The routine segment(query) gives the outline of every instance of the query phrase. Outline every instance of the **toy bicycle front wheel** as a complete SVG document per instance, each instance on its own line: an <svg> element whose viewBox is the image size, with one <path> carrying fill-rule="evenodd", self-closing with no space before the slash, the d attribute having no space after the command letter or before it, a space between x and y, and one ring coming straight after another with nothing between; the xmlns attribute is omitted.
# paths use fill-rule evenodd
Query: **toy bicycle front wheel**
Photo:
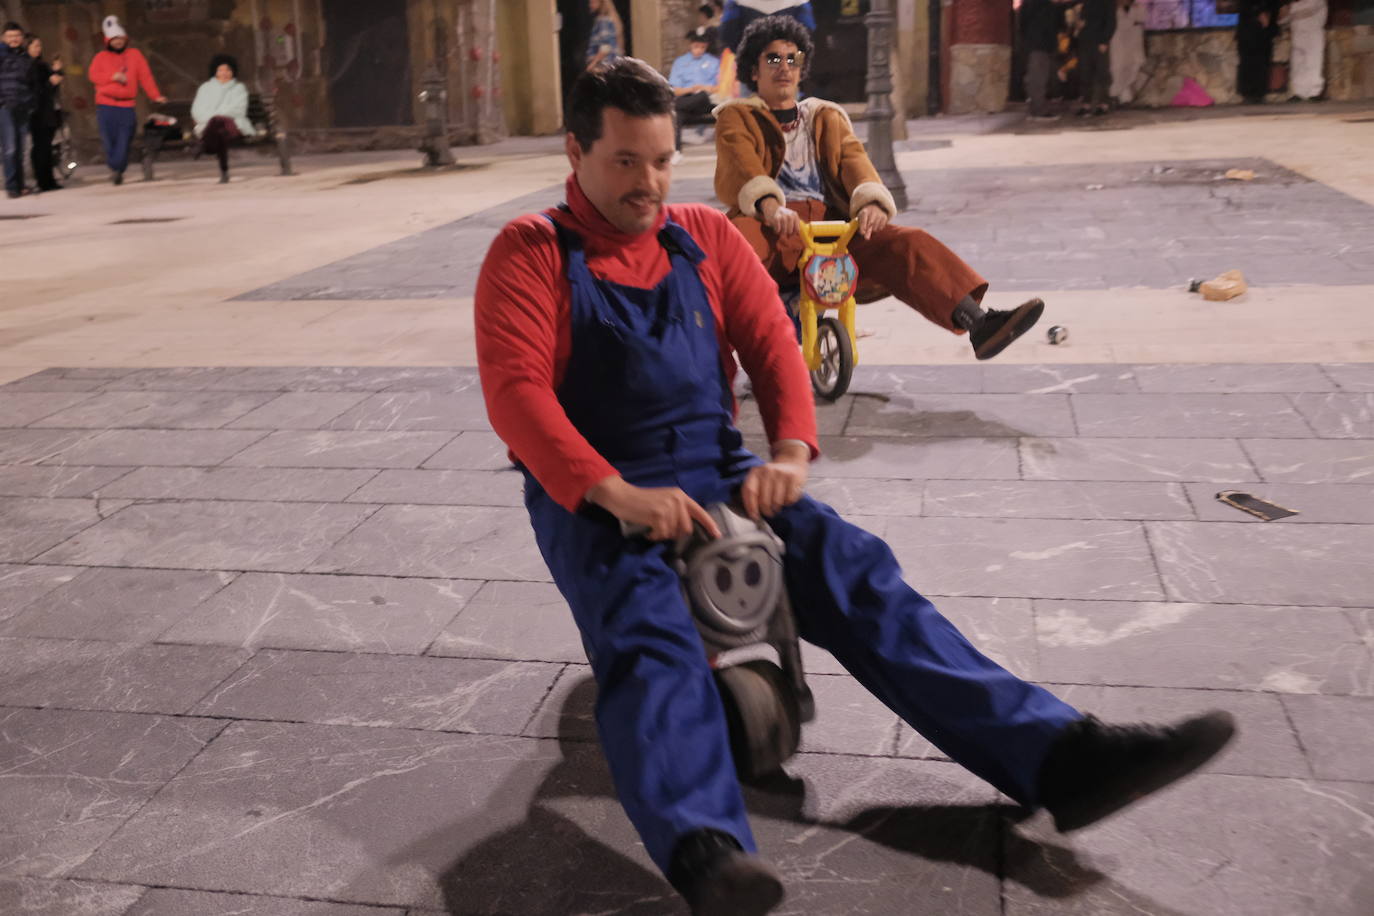
<svg viewBox="0 0 1374 916"><path fill-rule="evenodd" d="M817 348L820 358L820 364L818 368L809 372L814 392L823 399L834 401L847 391L851 381L855 362L853 346L847 331L841 322L835 317L824 317L817 322Z"/></svg>

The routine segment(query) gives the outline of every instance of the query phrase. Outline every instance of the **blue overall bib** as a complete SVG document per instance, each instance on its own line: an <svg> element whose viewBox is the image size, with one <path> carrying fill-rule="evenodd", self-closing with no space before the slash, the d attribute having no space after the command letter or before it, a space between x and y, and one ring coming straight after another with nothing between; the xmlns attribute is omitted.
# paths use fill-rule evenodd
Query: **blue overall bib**
<svg viewBox="0 0 1374 916"><path fill-rule="evenodd" d="M727 832L752 853L755 848L732 760L720 695L664 544L622 537L617 520L598 508L567 512L526 472L525 499L539 548L580 629L598 689L595 719L619 798L655 863L666 872L676 840L689 831L708 828ZM1035 778L1052 738L1082 715L1039 687L1021 681L976 651L931 604L902 581L899 567L884 541L842 520L830 507L805 497L769 520L786 545L785 574L801 637L831 652L860 682L947 755L1024 804L1035 805ZM702 505L729 500L758 458L747 451L733 421L733 400L725 382L713 311L695 266L706 257L684 228L669 220L658 235L670 258L671 271L654 289L639 289L596 279L589 271L580 237L551 218L565 254L571 293L572 352L557 397L575 427L632 485L680 488Z"/></svg>

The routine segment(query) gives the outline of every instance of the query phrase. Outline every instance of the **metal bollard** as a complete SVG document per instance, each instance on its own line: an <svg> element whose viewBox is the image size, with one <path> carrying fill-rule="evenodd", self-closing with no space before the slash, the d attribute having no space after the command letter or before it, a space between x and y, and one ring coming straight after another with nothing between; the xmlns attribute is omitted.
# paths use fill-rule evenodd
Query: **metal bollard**
<svg viewBox="0 0 1374 916"><path fill-rule="evenodd" d="M432 64L428 69L418 99L424 108L425 134L419 149L425 154L424 167L435 168L455 164L448 143L447 104L447 83Z"/></svg>

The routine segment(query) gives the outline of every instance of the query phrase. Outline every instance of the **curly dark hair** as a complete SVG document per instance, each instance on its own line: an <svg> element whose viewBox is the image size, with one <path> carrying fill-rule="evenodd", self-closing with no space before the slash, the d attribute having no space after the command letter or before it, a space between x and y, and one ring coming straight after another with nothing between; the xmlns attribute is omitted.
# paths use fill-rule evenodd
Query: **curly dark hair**
<svg viewBox="0 0 1374 916"><path fill-rule="evenodd" d="M237 79L239 67L236 58L231 55L225 54L216 54L210 61L208 70L210 78L215 78L219 65L228 65Z"/></svg>
<svg viewBox="0 0 1374 916"><path fill-rule="evenodd" d="M602 135L604 109L613 107L633 117L648 117L675 113L674 95L666 79L643 61L629 57L620 57L584 72L574 82L569 98L565 120L568 132L572 133L583 150L588 150Z"/></svg>
<svg viewBox="0 0 1374 916"><path fill-rule="evenodd" d="M736 52L737 60L737 76L751 91L758 92L757 77L760 58L768 45L779 40L790 42L796 46L803 56L802 69L799 80L805 80L809 74L813 56L814 47L809 31L793 17L782 15L773 15L756 19L745 29Z"/></svg>

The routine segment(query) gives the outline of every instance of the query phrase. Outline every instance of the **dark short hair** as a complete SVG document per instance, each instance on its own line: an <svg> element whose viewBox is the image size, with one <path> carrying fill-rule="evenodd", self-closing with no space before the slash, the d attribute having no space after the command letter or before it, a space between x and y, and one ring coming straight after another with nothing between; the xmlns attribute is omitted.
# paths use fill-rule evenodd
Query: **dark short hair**
<svg viewBox="0 0 1374 916"><path fill-rule="evenodd" d="M701 28L695 28L687 32L685 37L688 42L696 42L710 44L713 38L712 34L713 30L708 28L703 27Z"/></svg>
<svg viewBox="0 0 1374 916"><path fill-rule="evenodd" d="M814 48L810 33L802 24L792 17L783 15L773 15L756 19L745 29L737 49L737 77L752 91L757 91L757 76L759 59L768 45L780 40L794 44L803 55L802 71L800 75L803 80L809 75Z"/></svg>
<svg viewBox="0 0 1374 916"><path fill-rule="evenodd" d="M18 23L13 21L9 21L0 30L0 34L6 33L12 31L18 31L22 33L26 30Z"/></svg>
<svg viewBox="0 0 1374 916"><path fill-rule="evenodd" d="M706 16L709 18L714 17L715 13L715 8L713 5L704 3L698 7L698 13Z"/></svg>
<svg viewBox="0 0 1374 916"><path fill-rule="evenodd" d="M238 62L234 56L226 54L217 54L212 57L209 64L209 77L214 78L220 65L228 65L236 78L238 74Z"/></svg>
<svg viewBox="0 0 1374 916"><path fill-rule="evenodd" d="M569 99L566 119L567 129L575 138L584 151L603 135L603 111L610 106L630 116L644 118L660 115L672 115L675 110L673 93L665 78L642 60L629 57L618 57L611 61L584 72L574 82Z"/></svg>

